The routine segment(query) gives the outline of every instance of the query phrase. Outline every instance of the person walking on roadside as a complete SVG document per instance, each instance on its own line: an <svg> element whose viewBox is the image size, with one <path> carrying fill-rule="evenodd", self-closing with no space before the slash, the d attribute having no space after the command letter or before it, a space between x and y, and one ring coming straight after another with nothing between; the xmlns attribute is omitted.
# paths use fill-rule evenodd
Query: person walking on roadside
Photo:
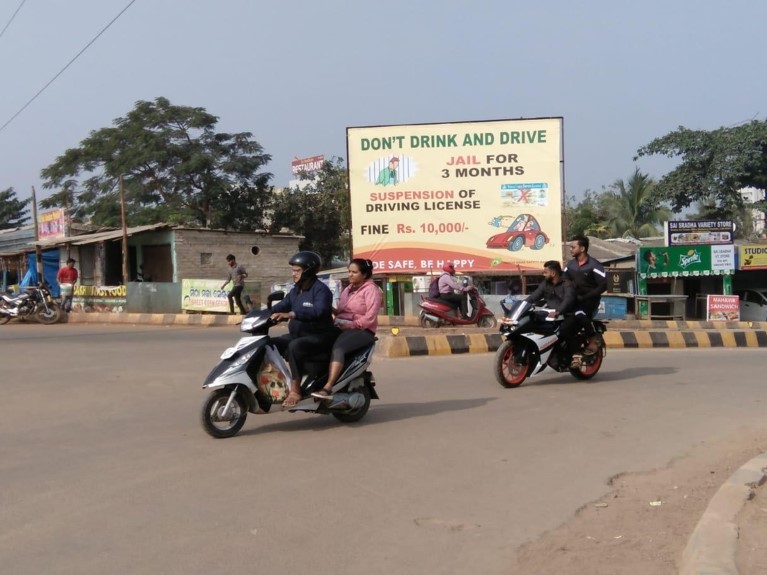
<svg viewBox="0 0 767 575"><path fill-rule="evenodd" d="M568 243L572 258L566 265L564 269L564 278L570 281L574 284L576 292L576 302L573 320L576 325L567 327L571 334L568 343L574 350L577 346L575 341L578 332L582 327L587 338L587 342L584 355L595 355L600 345L593 325L592 320L599 306L601 296L607 289L606 273L601 263L588 255L589 239L582 235L576 235ZM571 367L580 368L582 364L582 357L577 353L573 356ZM566 326L562 325L563 331Z"/></svg>
<svg viewBox="0 0 767 575"><path fill-rule="evenodd" d="M79 275L77 270L73 265L77 262L72 258L68 258L65 265L57 272L57 282L61 285L62 299L62 309L66 312L70 314L72 307L74 285L78 281Z"/></svg>
<svg viewBox="0 0 767 575"><path fill-rule="evenodd" d="M247 313L242 302L241 295L244 288L244 280L248 275L243 266L237 263L234 255L230 254L225 257L230 269L226 280L221 287L222 291L231 281L232 285L231 290L227 293L227 297L231 314L235 314L234 307L235 301L239 309L243 315Z"/></svg>

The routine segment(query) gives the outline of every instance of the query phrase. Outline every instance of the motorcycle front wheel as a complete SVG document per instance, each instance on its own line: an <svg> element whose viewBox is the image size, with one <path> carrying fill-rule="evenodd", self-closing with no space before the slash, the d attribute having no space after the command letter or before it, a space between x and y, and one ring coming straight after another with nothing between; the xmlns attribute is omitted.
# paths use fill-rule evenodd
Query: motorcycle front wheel
<svg viewBox="0 0 767 575"><path fill-rule="evenodd" d="M48 305L48 309L44 308L39 311L36 316L37 320L41 323L46 325L50 325L56 323L60 320L61 316L61 309L57 304Z"/></svg>
<svg viewBox="0 0 767 575"><path fill-rule="evenodd" d="M344 423L353 423L362 419L366 414L368 412L371 401L371 396L370 391L367 386L363 386L359 389L354 390L360 393L364 396L364 402L362 406L356 409L344 412L333 413L333 416L338 420Z"/></svg>
<svg viewBox="0 0 767 575"><path fill-rule="evenodd" d="M494 374L499 384L506 388L516 388L527 378L528 368L527 363L520 363L516 361L514 356L518 352L519 342L507 340L501 344L496 353L494 364Z"/></svg>
<svg viewBox="0 0 767 575"><path fill-rule="evenodd" d="M224 389L218 389L210 394L202 406L201 415L201 423L205 431L214 438L227 438L236 435L245 423L248 413L247 406L240 393L236 393L231 409L231 413L224 418L223 413L232 391Z"/></svg>
<svg viewBox="0 0 767 575"><path fill-rule="evenodd" d="M585 364L579 369L574 368L570 368L570 372L576 379L583 380L589 380L595 376L601 367L604 355L604 350L601 346L597 351L596 355L591 363Z"/></svg>
<svg viewBox="0 0 767 575"><path fill-rule="evenodd" d="M3 325L9 322L11 318L9 315L5 314L0 314L0 325Z"/></svg>

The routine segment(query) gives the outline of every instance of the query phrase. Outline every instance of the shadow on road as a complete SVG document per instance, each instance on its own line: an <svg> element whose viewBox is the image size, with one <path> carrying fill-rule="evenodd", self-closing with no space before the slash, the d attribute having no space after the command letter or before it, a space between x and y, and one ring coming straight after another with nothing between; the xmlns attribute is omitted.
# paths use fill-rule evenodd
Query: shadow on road
<svg viewBox="0 0 767 575"><path fill-rule="evenodd" d="M367 426L392 422L419 417L424 417L446 412L478 408L498 398L492 397L460 400L444 400L431 402L378 404L374 401L370 410L363 420L356 424L343 424L337 421L332 416L326 415L319 417L313 414L311 418L303 417L299 414L286 414L297 417L291 420L281 419L277 422L257 425L270 415L250 416L246 427L252 423L257 426L242 430L239 436L273 432L307 430L322 431L330 427L335 428L341 426ZM271 415L277 417L276 413Z"/></svg>
<svg viewBox="0 0 767 575"><path fill-rule="evenodd" d="M603 384L618 381L634 379L641 376L664 376L674 374L678 372L678 368L671 366L650 366L646 367L633 367L622 370L600 371L593 379L584 381L576 380L572 375L564 373L559 373L554 377L550 376L542 379L535 378L526 380L523 384L523 387L554 385L593 384ZM546 371L543 375L553 373Z"/></svg>

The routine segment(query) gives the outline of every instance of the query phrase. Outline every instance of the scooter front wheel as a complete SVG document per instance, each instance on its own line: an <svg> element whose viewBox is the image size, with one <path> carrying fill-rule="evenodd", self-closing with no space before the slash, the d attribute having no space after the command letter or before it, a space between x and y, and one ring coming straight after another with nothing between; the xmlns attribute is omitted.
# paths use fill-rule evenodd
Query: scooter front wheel
<svg viewBox="0 0 767 575"><path fill-rule="evenodd" d="M496 353L494 365L494 374L499 384L506 388L516 388L524 381L527 376L529 366L525 363L520 363L516 360L515 355L518 351L519 342L507 340L501 344Z"/></svg>
<svg viewBox="0 0 767 575"><path fill-rule="evenodd" d="M484 316L479 319L478 327L483 328L494 328L497 324L497 319L493 316Z"/></svg>
<svg viewBox="0 0 767 575"><path fill-rule="evenodd" d="M233 399L229 414L223 414L231 394L231 390L219 389L210 394L204 403L201 412L201 423L205 431L214 438L224 438L231 437L237 434L244 424L248 413L247 407L244 400L238 392Z"/></svg>

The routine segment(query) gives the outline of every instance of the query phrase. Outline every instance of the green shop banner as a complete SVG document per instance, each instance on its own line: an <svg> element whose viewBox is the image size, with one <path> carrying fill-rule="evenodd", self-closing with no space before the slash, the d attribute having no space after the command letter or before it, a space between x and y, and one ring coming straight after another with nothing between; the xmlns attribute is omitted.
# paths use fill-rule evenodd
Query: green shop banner
<svg viewBox="0 0 767 575"><path fill-rule="evenodd" d="M641 279L648 279L672 277L686 277L720 275L733 275L735 268L734 245L701 245L699 246L677 246L640 248L637 254L638 260L637 266L638 274Z"/></svg>

